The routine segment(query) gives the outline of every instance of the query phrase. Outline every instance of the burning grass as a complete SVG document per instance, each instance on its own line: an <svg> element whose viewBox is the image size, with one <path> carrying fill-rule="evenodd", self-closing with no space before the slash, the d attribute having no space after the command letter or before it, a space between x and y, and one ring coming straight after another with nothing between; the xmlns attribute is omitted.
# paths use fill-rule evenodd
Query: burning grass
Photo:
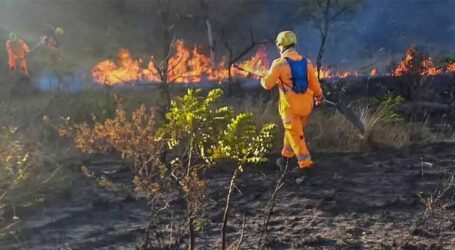
<svg viewBox="0 0 455 250"><path fill-rule="evenodd" d="M170 83L197 83L203 80L211 81L220 83L229 79L229 65L226 65L225 60L221 60L219 63L211 61L210 57L201 53L199 46L195 46L188 48L182 40L177 40L173 46L175 50L174 54L169 58L167 62L157 62L153 56L146 59L134 59L128 49L122 49L118 52L116 61L110 60L105 60L97 64L92 70L92 76L95 82L110 86L120 84L140 82L161 82L165 79L159 74L159 69L163 67L162 63L167 63L166 81ZM240 67L260 75L264 75L270 65L267 56L266 49L262 45L252 57L239 63ZM234 67L231 70L231 74L236 77L247 77L249 74Z"/></svg>
<svg viewBox="0 0 455 250"><path fill-rule="evenodd" d="M395 76L400 76L410 74L417 74L423 76L432 76L449 72L455 72L455 62L440 66L436 66L434 60L426 54L418 50L416 46L412 46L406 50L404 58L395 69L392 75Z"/></svg>
<svg viewBox="0 0 455 250"><path fill-rule="evenodd" d="M100 62L93 67L91 72L93 80L97 83L109 86L125 84L158 82L175 83L199 83L205 81L221 83L232 79L230 78L257 78L257 75L264 75L267 71L270 65L267 51L265 46L260 46L256 53L249 58L243 61L238 63L239 68L232 65L228 65L226 57L217 62L213 62L211 58L203 53L201 46L195 45L191 47L187 46L183 40L177 40L172 45L174 52L171 56L164 61L158 62L154 56L144 57L133 57L128 49L124 48L119 50L116 60L107 59ZM416 73L421 76L431 76L451 72L455 72L455 62L437 65L432 58L418 50L414 45L407 49L403 59L392 72L382 72L382 75L388 75L398 77L405 75ZM340 70L331 66L326 66L321 68L320 79L358 77L366 74L354 70ZM367 75L371 77L376 77L381 75L377 67L373 67ZM164 68L166 73L161 72Z"/></svg>

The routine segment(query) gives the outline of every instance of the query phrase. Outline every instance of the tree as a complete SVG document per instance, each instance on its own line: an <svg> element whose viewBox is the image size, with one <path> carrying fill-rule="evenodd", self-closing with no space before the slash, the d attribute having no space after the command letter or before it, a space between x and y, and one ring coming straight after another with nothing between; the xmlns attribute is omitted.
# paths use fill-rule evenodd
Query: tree
<svg viewBox="0 0 455 250"><path fill-rule="evenodd" d="M264 45L273 41L273 39L267 38L269 39L265 39L258 41L255 39L254 30L252 26L251 25L249 30L250 38L250 43L241 50L239 51L237 55L234 56L234 50L232 46L228 40L225 41L225 46L228 51L228 65L227 63L228 71L228 78L231 83L232 79L232 69L236 63L249 53L255 48L260 45Z"/></svg>
<svg viewBox="0 0 455 250"><path fill-rule="evenodd" d="M361 5L361 0L302 0L298 10L299 14L308 19L319 32L321 37L319 49L316 63L318 79L321 79L322 60L325 50L326 43L330 33L331 29L335 22L339 21L343 15L354 12ZM340 103L332 103L326 102L335 108L356 127L361 135L365 133L365 126L360 119L360 117L349 107ZM326 85L329 89L328 93L341 92Z"/></svg>
<svg viewBox="0 0 455 250"><path fill-rule="evenodd" d="M209 5L209 1L207 0L200 0L201 9L202 9L204 14L203 15L204 23L206 27L207 31L208 44L209 48L210 56L212 64L216 62L215 50L215 46L214 33L211 20L209 17L210 10Z"/></svg>
<svg viewBox="0 0 455 250"><path fill-rule="evenodd" d="M157 0L157 7L158 13L161 19L162 24L162 51L163 53L159 64L152 57L152 62L157 70L159 77L161 81L161 90L166 99L163 109L167 111L170 105L171 99L168 83L169 61L171 54L172 49L175 39L173 32L175 23L172 19L171 1Z"/></svg>
<svg viewBox="0 0 455 250"><path fill-rule="evenodd" d="M320 78L320 73L322 65L322 60L325 50L326 43L332 26L339 20L341 16L354 11L360 6L361 0L302 0L301 5L299 9L299 14L303 16L308 18L312 23L315 28L317 28L320 34L321 38L316 65L317 65L318 78Z"/></svg>

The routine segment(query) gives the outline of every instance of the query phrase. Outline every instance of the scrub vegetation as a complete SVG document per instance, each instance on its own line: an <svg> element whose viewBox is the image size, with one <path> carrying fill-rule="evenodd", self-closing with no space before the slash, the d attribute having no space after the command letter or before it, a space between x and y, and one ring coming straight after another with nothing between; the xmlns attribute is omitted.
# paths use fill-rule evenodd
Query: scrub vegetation
<svg viewBox="0 0 455 250"><path fill-rule="evenodd" d="M0 0L0 42L5 42L12 31L32 48L27 58L31 77L26 79L20 69L8 72L7 60L0 60L0 249L191 249L454 249L455 201L454 133L455 109L455 56L451 54L453 34L453 3L408 3L404 1L326 0L265 1L247 0L211 1L205 0L95 1L32 1ZM269 68L271 60L279 56L275 43L276 33L289 26L298 36L296 50L314 63L327 102L312 112L304 133L315 167L304 172L297 168L296 158L283 165L276 163L282 149L283 127L278 111L278 90L263 91L258 80ZM38 22L65 29L65 34L56 35L52 54L46 47L32 46L42 36ZM358 119L357 125L340 107L351 110ZM7 59L6 46L0 46L0 57ZM432 44L422 48L409 43L427 44L430 36Z"/></svg>
<svg viewBox="0 0 455 250"><path fill-rule="evenodd" d="M50 193L42 196L43 189L37 188L37 183L48 188L60 183L58 194L69 190L68 182L79 170L68 170L57 163L81 164L81 159L89 159L103 155L109 158L120 157L131 173L130 183L103 175L94 174L92 169L82 164L83 173L103 186L119 192L126 192L137 198L144 197L149 201L148 206L150 213L140 247L144 249L169 247L183 244L196 245L204 238L207 230L223 232L217 244L226 248L244 244L244 236L238 235L233 238L229 228L232 204L238 209L234 192L242 183L243 171L257 171L249 165L261 163L279 152L281 143L276 143L282 131L276 105L276 95L260 94L255 97L231 96L223 95L221 90L204 91L195 89L183 90L175 87L170 109L165 113L153 108L155 104L144 91L128 90L96 90L88 92L30 95L27 99L7 98L3 100L3 113L12 119L2 121L3 130L1 144L3 158L2 183L7 183L2 190L2 232L10 232L20 225L20 220L11 220L15 210L23 213L29 205L44 203ZM317 153L364 152L385 148L399 148L418 143L435 142L442 139L425 124L410 121L394 111L403 102L400 96L388 95L383 98L353 101L350 106L361 116L368 129L366 137L360 137L354 126L337 111L323 106L312 114L306 133L311 149ZM225 192L221 196L225 203L217 208L225 211L220 220L226 223L212 225L206 211L213 208L212 194L209 188L211 172L223 169L226 164L230 166L230 180L223 183ZM258 243L264 247L270 244L274 234L269 232L273 226L268 226L264 240ZM37 150L39 146L29 141L37 141L48 150L54 149L50 155ZM7 115L13 107L22 113L17 116ZM78 105L77 109L65 109L63 103ZM274 211L267 222L273 225ZM284 192L280 186L274 197ZM23 127L8 127L9 123ZM238 222L237 213L233 224ZM263 206L271 202L265 200ZM82 156L75 149L82 151Z"/></svg>
<svg viewBox="0 0 455 250"><path fill-rule="evenodd" d="M33 208L47 202L49 191L57 187L60 188L65 188L65 182L70 176L60 177L55 176L66 172L60 164L55 162L51 157L45 155L41 147L28 138L23 135L18 127L7 126L2 128L0 132L0 239L6 235L10 230L14 230L21 221L21 216L29 213Z"/></svg>
<svg viewBox="0 0 455 250"><path fill-rule="evenodd" d="M238 178L248 165L262 163L267 161L265 155L272 148L276 125L267 123L258 131L252 113L241 113L236 115L233 108L227 106L217 107L213 104L221 97L222 93L220 89L211 90L205 97L200 95L200 90L190 90L185 95L175 98L171 103L170 110L165 115L165 121L159 121L154 110L142 106L131 114L127 114L122 106L118 106L114 118L99 123L94 116L91 124L85 123L72 125L62 124L59 133L63 136L68 136L73 138L77 148L86 154L115 152L128 162L134 176L134 189L140 193L145 194L151 202L163 203L163 200L156 200L156 197L177 192L185 204L186 210L188 240L190 249L194 249L196 233L195 222L203 220L202 213L206 205L207 191L207 180L204 176L204 172L215 166L218 160L230 160L235 162L235 168L229 185L223 217L221 244L222 249L226 249L226 228L228 221L231 204L232 194ZM152 241L146 241L144 245L145 249L153 245ZM151 204L155 207L163 204Z"/></svg>

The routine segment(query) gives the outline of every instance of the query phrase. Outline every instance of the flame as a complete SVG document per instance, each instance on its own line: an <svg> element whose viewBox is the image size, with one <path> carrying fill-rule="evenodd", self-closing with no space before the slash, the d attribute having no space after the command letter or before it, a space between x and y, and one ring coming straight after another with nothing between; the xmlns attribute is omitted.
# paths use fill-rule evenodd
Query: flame
<svg viewBox="0 0 455 250"><path fill-rule="evenodd" d="M222 82L229 78L229 71L224 60L217 64L211 61L210 57L202 54L197 46L192 46L194 47L188 50L182 40L177 40L174 45L175 52L173 56L169 58L166 76L168 82L174 82L197 83L204 79L211 81ZM92 77L96 82L110 86L120 84L143 81L152 82L158 82L162 80L158 69L154 62L153 57L151 57L145 68L141 66L141 60L134 60L127 49L121 49L117 55L117 59L115 62L111 60L104 60L93 67L92 72ZM251 58L244 61L239 64L241 67L255 75L264 75L267 71L270 65L267 57L267 52L265 47L261 46ZM233 68L231 71L233 77L246 77L251 75L249 73Z"/></svg>
<svg viewBox="0 0 455 250"><path fill-rule="evenodd" d="M370 75L372 77L376 77L378 75L378 71L377 68L373 68L372 70L371 68Z"/></svg>
<svg viewBox="0 0 455 250"><path fill-rule="evenodd" d="M322 67L320 73L320 77L321 79L328 78L340 78L355 77L360 76L359 72L355 71L350 71L344 70L346 71L340 71L330 68Z"/></svg>
<svg viewBox="0 0 455 250"><path fill-rule="evenodd" d="M265 46L261 46L253 56L239 63L238 68L234 67L228 70L227 60L223 59L218 63L213 62L209 57L200 52L200 48L195 45L189 49L182 40L177 40L174 45L174 53L169 59L166 73L161 72L152 55L146 63L139 59L134 59L127 49L120 49L115 60L103 60L92 68L92 76L95 82L111 86L111 85L139 82L161 82L165 76L168 82L172 83L176 82L193 83L201 82L203 80L214 81L220 83L227 80L229 76L242 78L251 77L258 79L261 76L266 74L270 65ZM414 73L430 76L448 72L455 72L455 61L445 67L436 67L434 63L430 57L417 51L414 45L407 49L407 50L404 58L390 75L398 77L407 74ZM322 67L320 74L321 78L339 78L356 77L362 75L357 71L343 71L337 70L332 67ZM377 76L378 72L377 68L372 68L369 75L373 77Z"/></svg>
<svg viewBox="0 0 455 250"><path fill-rule="evenodd" d="M261 46L254 56L238 65L246 71L242 71L238 69L234 69L234 75L237 76L243 77L247 77L252 73L254 78L259 78L259 76L264 76L267 72L270 65L267 55L266 47L262 46Z"/></svg>
<svg viewBox="0 0 455 250"><path fill-rule="evenodd" d="M424 69L424 74L430 75L431 76L440 74L445 72L443 70L436 67L435 67L433 62L431 58L429 57L427 58L425 58L423 62L423 66L425 70Z"/></svg>
<svg viewBox="0 0 455 250"><path fill-rule="evenodd" d="M407 49L404 60L400 62L400 63L394 71L393 76L401 76L407 74L413 73L417 73L423 76L431 76L443 73L445 71L441 69L434 66L434 63L431 58L426 55L421 54L417 51L415 46L411 46L411 47Z"/></svg>
<svg viewBox="0 0 455 250"><path fill-rule="evenodd" d="M186 49L183 41L179 40L175 44L176 51L175 55L169 59L168 70L168 82L186 82L190 83L195 82L199 82L204 74L210 74L211 64L210 58L202 54L198 51L196 45L190 52Z"/></svg>
<svg viewBox="0 0 455 250"><path fill-rule="evenodd" d="M155 82L160 80L159 72L155 66L153 57L151 57L151 58L147 65L147 68L143 69L142 76L144 80L152 82ZM120 83L122 82L117 82Z"/></svg>
<svg viewBox="0 0 455 250"><path fill-rule="evenodd" d="M95 81L103 83L107 85L113 85L119 82L130 82L139 80L140 74L140 64L138 60L133 60L128 50L126 49L122 49L117 53L118 65L110 60L105 60L96 65L92 71L92 75Z"/></svg>
<svg viewBox="0 0 455 250"><path fill-rule="evenodd" d="M455 72L455 62L452 63L447 66L447 72Z"/></svg>
<svg viewBox="0 0 455 250"><path fill-rule="evenodd" d="M392 75L399 76L400 76L409 72L410 71L409 69L414 57L415 50L413 48L409 48L406 52L406 54L404 60L400 62L400 63L394 71L394 74Z"/></svg>
<svg viewBox="0 0 455 250"><path fill-rule="evenodd" d="M200 82L203 80L214 81L220 83L227 80L231 73L231 77L252 78L258 79L267 73L270 64L265 46L261 46L252 57L238 63L238 67L233 67L229 70L225 58L218 63L213 62L209 57L200 52L200 48L195 45L189 49L182 40L177 40L173 46L175 51L168 61L168 65L166 74L167 82L174 83L174 82L195 83ZM116 60L103 60L92 68L92 76L95 82L110 86L121 84L139 82L159 82L163 80L163 72L160 72L152 55L147 63L143 64L142 60L133 59L130 53L127 49L122 49L118 52ZM323 68L321 70L321 78L342 78L358 76L361 75L356 71L337 71L331 68Z"/></svg>

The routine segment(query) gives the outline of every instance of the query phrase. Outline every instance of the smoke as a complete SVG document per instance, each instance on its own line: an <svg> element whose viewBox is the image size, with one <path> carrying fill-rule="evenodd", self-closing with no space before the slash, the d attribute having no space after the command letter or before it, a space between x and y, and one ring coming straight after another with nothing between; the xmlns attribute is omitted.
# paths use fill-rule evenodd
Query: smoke
<svg viewBox="0 0 455 250"><path fill-rule="evenodd" d="M17 33L33 46L44 32L44 22L64 27L65 33L62 43L62 53L79 64L89 67L105 57L114 57L118 49L124 47L129 48L133 54L162 54L163 25L157 0L119 0L97 1L61 0L0 0L0 42L4 43L9 32L13 31ZM338 66L342 68L356 67L375 62L376 58L386 55L402 55L409 44L416 44L428 50L433 57L453 56L455 41L455 0L408 0L404 1L392 0L364 0L358 10L334 24L330 33L324 58L325 64ZM273 38L280 30L291 29L297 32L300 41L298 49L315 61L318 52L320 36L317 30L295 11L301 0L251 0L209 1L209 13L203 13L199 0L169 0L164 2L169 3L173 34L179 38L207 46L206 32L203 18L206 14L212 20L215 31L217 52L221 55L227 55L224 42L228 39L237 52L249 44L249 26L254 27L256 39ZM5 62L4 48L0 48L2 55L0 66ZM276 49L269 52L271 57L277 56Z"/></svg>
<svg viewBox="0 0 455 250"><path fill-rule="evenodd" d="M455 41L455 16L452 12L455 8L455 1L449 0L440 0L436 1L426 0L409 0L405 1L387 0L380 1L372 0L365 0L354 14L333 25L328 42L325 58L326 63L346 67L371 63L385 55L393 55L402 56L404 52L410 45L414 44L424 49L433 57L454 57ZM302 49L307 52L311 58L316 58L319 44L319 34L310 24L296 25L296 29L305 42Z"/></svg>
<svg viewBox="0 0 455 250"><path fill-rule="evenodd" d="M403 1L366 1L362 9L356 15L354 22L360 24L359 41L368 44L385 47L395 51L405 49L409 44L414 43L418 45L433 47L437 47L447 50L454 49L455 35L453 28L455 24L455 15L452 14L455 7L455 1L447 0L430 1L428 0Z"/></svg>

